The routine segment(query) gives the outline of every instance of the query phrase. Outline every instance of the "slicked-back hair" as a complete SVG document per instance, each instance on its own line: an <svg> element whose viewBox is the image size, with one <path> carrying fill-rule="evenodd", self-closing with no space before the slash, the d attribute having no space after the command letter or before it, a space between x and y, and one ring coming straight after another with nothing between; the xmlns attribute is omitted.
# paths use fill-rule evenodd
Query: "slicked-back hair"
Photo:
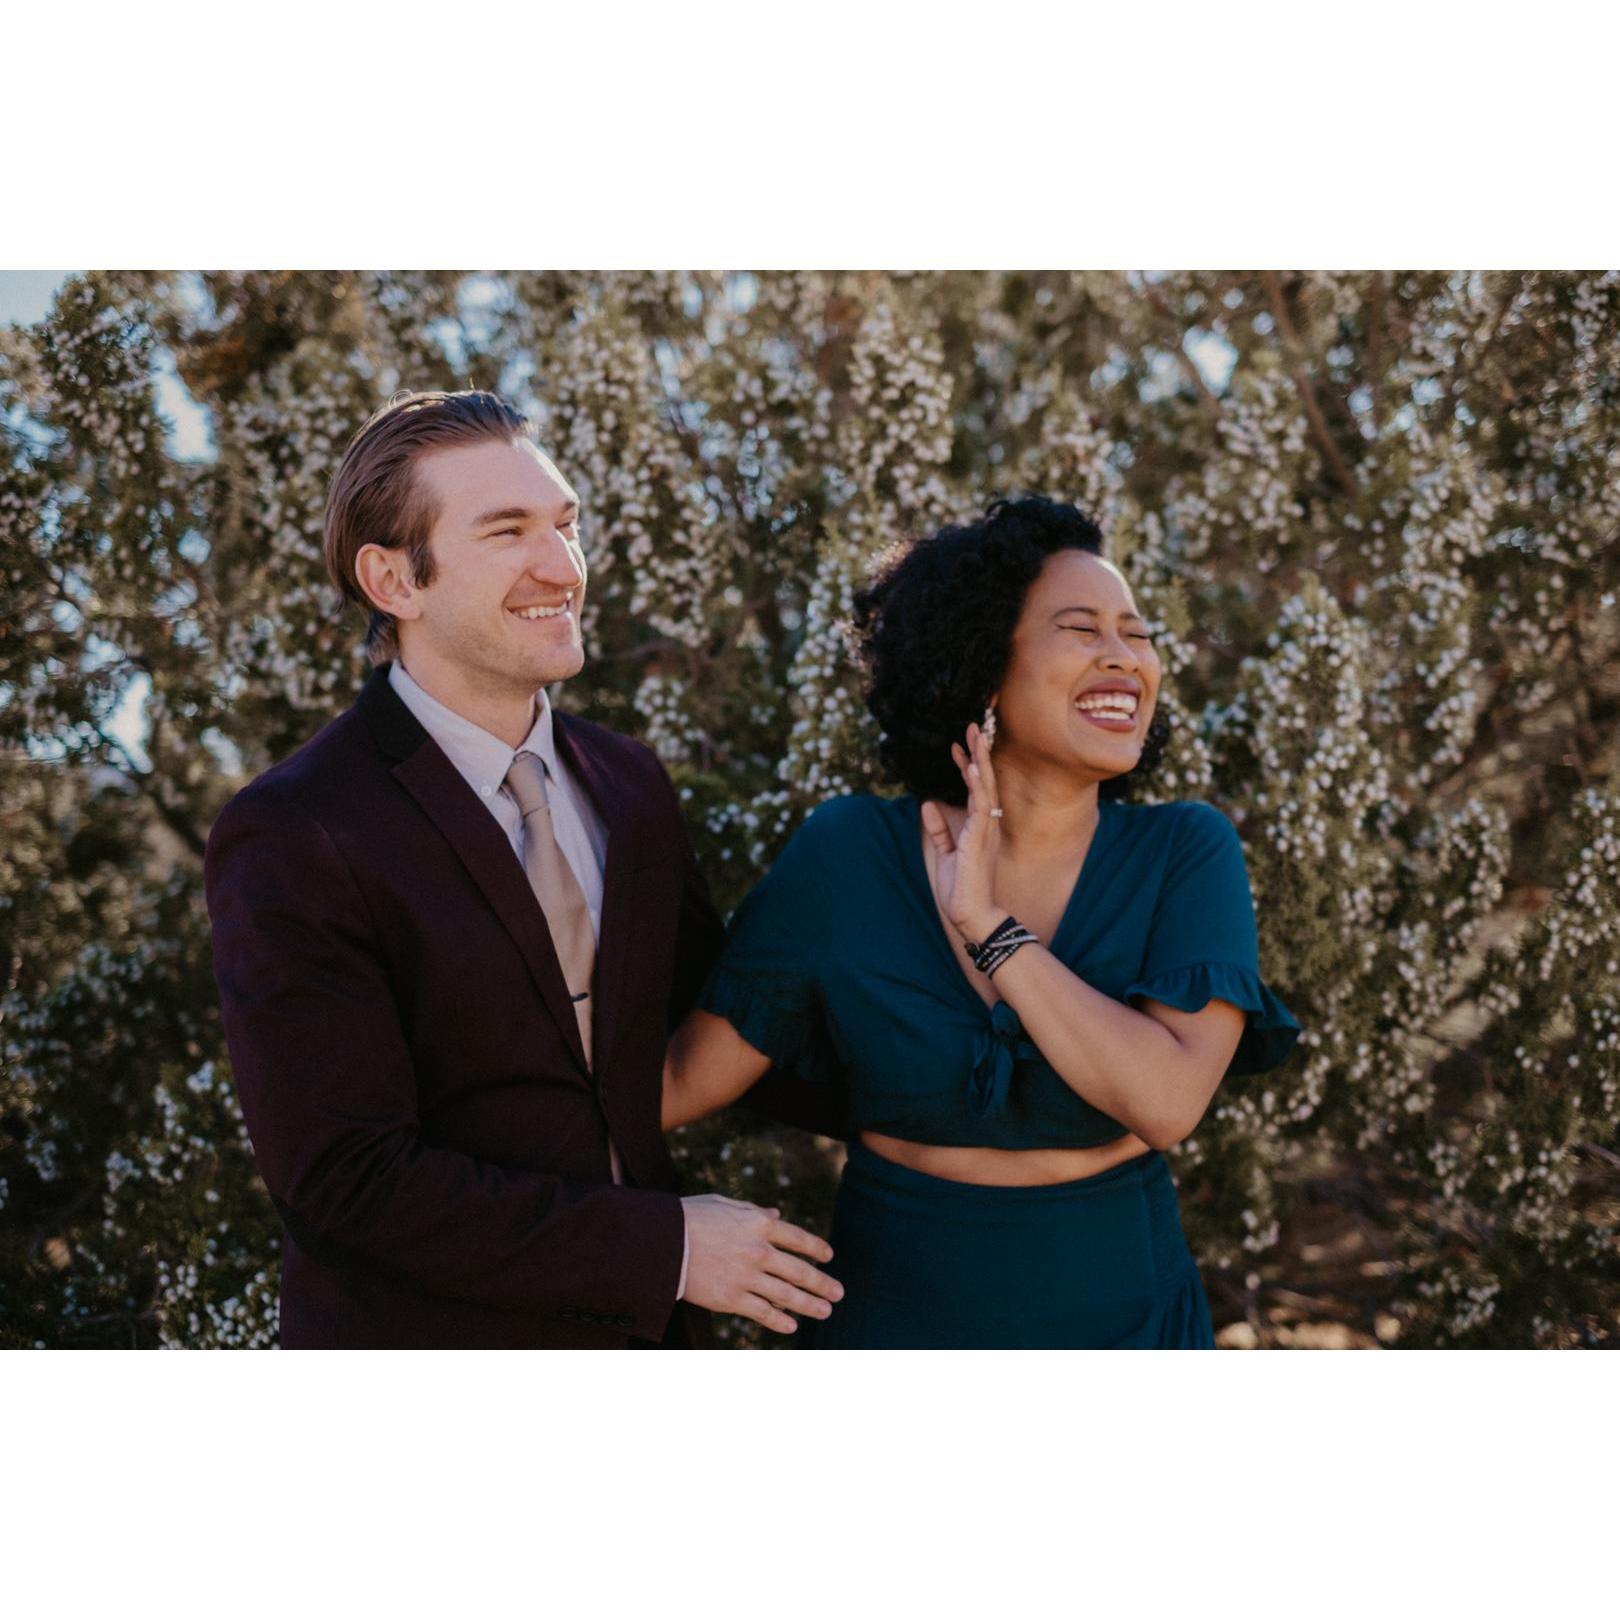
<svg viewBox="0 0 1620 1620"><path fill-rule="evenodd" d="M491 391L400 391L363 424L347 447L332 480L324 514L323 551L328 573L344 597L367 617L365 652L374 666L398 655L397 625L392 616L376 608L359 585L355 566L358 553L368 543L406 552L411 577L418 586L431 585L436 571L429 538L439 513L415 472L416 459L430 451L487 441L506 442L533 436L530 420Z"/></svg>
<svg viewBox="0 0 1620 1620"><path fill-rule="evenodd" d="M946 527L884 555L868 584L853 597L853 640L866 677L866 704L880 727L879 760L885 774L919 798L965 806L966 789L950 751L952 742L964 743L968 723L983 720L988 703L1003 681L1011 656L1013 638L1029 589L1051 556L1072 548L1107 560L1103 535L1095 522L1073 505L1037 495L993 500L980 521ZM1165 752L1170 727L1161 709L1151 721L1137 765L1127 773L1098 784L1101 798L1124 798L1151 773Z"/></svg>

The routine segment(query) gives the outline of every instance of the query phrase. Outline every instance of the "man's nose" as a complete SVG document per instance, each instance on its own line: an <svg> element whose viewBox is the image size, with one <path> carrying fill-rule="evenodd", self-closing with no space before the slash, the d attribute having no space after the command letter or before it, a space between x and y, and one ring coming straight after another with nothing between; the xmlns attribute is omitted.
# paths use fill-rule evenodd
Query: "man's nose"
<svg viewBox="0 0 1620 1620"><path fill-rule="evenodd" d="M530 561L529 571L538 580L563 591L576 590L584 584L582 560L574 548L557 528L551 527L540 533L535 552Z"/></svg>

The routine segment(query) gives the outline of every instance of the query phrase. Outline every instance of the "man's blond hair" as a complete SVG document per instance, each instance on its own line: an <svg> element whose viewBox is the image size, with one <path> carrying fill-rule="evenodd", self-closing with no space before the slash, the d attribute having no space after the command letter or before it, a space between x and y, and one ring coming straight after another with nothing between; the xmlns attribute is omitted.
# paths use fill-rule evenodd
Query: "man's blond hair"
<svg viewBox="0 0 1620 1620"><path fill-rule="evenodd" d="M356 573L357 554L367 543L405 551L411 578L418 587L431 584L436 570L429 539L439 512L414 471L418 457L435 450L484 441L505 442L533 436L530 420L491 391L457 391L401 391L364 423L347 446L332 481L324 513L324 555L329 575L342 594L368 617L364 650L374 666L398 656L397 624L392 616L376 608L361 588Z"/></svg>

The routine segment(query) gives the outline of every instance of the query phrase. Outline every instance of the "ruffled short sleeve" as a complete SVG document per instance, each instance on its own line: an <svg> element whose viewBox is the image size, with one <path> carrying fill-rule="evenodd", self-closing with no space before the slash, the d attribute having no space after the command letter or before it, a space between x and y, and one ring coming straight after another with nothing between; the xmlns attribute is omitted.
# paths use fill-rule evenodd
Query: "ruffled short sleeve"
<svg viewBox="0 0 1620 1620"><path fill-rule="evenodd" d="M1214 998L1227 1000L1248 1013L1245 1031L1226 1072L1235 1075L1258 1073L1278 1066L1291 1054L1302 1027L1260 977L1256 922L1246 864L1237 830L1222 812L1205 802L1183 804L1163 885L1155 908L1141 972L1120 994L1121 1000L1144 996L1185 1011L1197 1011Z"/></svg>
<svg viewBox="0 0 1620 1620"><path fill-rule="evenodd" d="M729 1021L744 1039L780 1067L806 1080L836 1083L845 1078L845 1066L833 1042L822 992L821 973L830 958L831 941L829 839L836 818L825 805L813 812L731 917L722 950L698 998L698 1006Z"/></svg>

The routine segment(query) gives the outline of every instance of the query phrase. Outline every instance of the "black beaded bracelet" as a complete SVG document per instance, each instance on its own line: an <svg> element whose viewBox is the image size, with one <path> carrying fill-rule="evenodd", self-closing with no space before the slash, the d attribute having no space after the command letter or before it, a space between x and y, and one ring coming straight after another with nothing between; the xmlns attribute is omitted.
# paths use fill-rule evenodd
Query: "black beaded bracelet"
<svg viewBox="0 0 1620 1620"><path fill-rule="evenodd" d="M982 942L965 942L965 949L978 969L990 977L1020 947L1029 943L1039 943L1039 937L1008 915Z"/></svg>
<svg viewBox="0 0 1620 1620"><path fill-rule="evenodd" d="M1020 926L1012 916L1008 915L989 932L982 942L965 941L964 947L971 960L977 965L983 953L989 950L1011 933L1017 930Z"/></svg>
<svg viewBox="0 0 1620 1620"><path fill-rule="evenodd" d="M996 972L1021 946L1032 943L1039 943L1038 937L1028 930L1024 930L1004 940L989 959L980 964L981 970L989 977L993 977Z"/></svg>

